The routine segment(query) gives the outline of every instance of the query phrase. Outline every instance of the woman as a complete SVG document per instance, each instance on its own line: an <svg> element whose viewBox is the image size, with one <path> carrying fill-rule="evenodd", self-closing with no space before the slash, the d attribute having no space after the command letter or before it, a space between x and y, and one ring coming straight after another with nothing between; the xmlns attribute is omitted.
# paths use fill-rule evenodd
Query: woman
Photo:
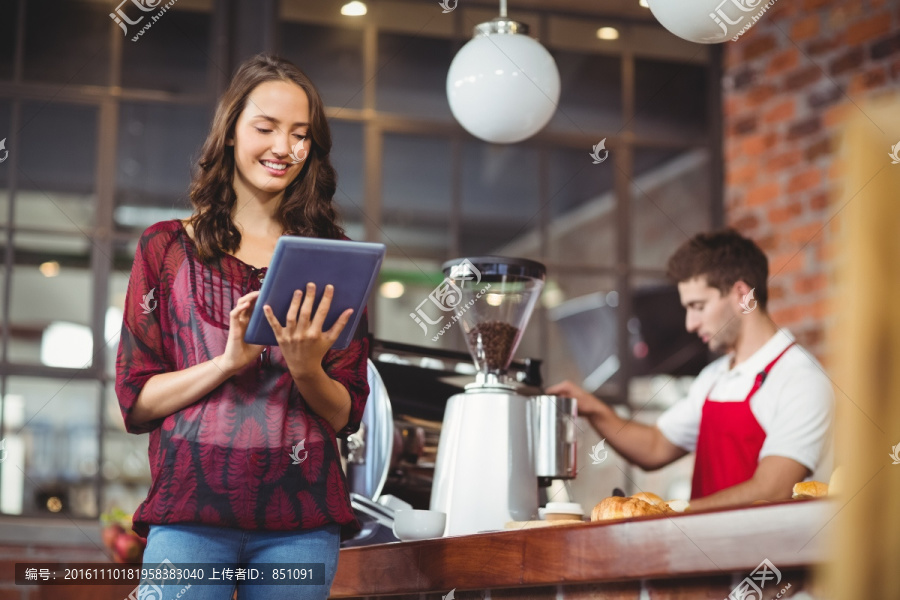
<svg viewBox="0 0 900 600"><path fill-rule="evenodd" d="M243 337L278 237L285 234L344 239L332 202L337 180L330 162L331 137L322 102L312 82L291 62L262 54L243 63L221 99L191 186L192 218L155 223L141 236L130 277L117 364L116 390L128 432L149 434L152 487L133 517L134 531L148 538L143 567L154 568L161 563L205 563L207 574L215 566L318 563L320 585L255 585L260 582L226 580L220 585L192 585L140 586L164 599L182 597L194 600L230 599L236 586L241 599L326 598L335 573L341 532L349 535L360 528L352 513L336 440L358 430L367 395L367 321L363 318L348 349L329 351L353 310L346 311L329 331L321 328L334 288L327 286L317 313L311 312L315 289L298 290L283 325L266 306L266 315L276 334L279 346L265 347L244 343ZM272 583L272 569L262 569L265 581Z"/></svg>

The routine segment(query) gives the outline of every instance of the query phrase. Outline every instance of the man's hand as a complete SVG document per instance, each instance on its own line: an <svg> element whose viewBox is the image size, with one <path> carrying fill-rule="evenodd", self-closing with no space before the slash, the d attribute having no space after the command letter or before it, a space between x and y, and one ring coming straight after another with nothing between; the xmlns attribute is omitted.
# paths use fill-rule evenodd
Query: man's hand
<svg viewBox="0 0 900 600"><path fill-rule="evenodd" d="M574 398L577 403L578 415L588 417L602 412L605 406L599 399L571 381L566 380L558 384L549 387L546 391L549 394Z"/></svg>

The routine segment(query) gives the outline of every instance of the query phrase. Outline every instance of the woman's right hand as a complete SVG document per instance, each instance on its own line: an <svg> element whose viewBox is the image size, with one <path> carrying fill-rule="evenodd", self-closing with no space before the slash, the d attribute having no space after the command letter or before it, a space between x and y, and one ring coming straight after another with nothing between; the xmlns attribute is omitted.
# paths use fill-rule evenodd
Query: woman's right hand
<svg viewBox="0 0 900 600"><path fill-rule="evenodd" d="M255 302L260 292L254 291L238 299L237 305L230 312L230 323L226 348L219 361L219 367L230 375L238 372L258 358L264 349L264 345L247 344L244 339Z"/></svg>

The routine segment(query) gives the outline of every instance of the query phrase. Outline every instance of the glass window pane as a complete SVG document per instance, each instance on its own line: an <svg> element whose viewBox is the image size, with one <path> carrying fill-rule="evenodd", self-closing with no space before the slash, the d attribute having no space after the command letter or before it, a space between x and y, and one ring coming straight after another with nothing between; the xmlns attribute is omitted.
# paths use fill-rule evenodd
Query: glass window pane
<svg viewBox="0 0 900 600"><path fill-rule="evenodd" d="M707 149L679 150L668 150L637 148L635 152L635 179L632 188L632 237L631 242L632 264L644 268L665 269L668 258L678 246L696 233L708 230L711 226L711 192L708 153Z"/></svg>
<svg viewBox="0 0 900 600"><path fill-rule="evenodd" d="M554 262L575 265L609 266L615 263L616 235L616 201L614 189L614 169L612 159L595 165L589 154L590 149L554 148L548 153L549 163L549 187L551 218L548 228L548 255Z"/></svg>
<svg viewBox="0 0 900 600"><path fill-rule="evenodd" d="M191 211L188 195L192 169L208 132L212 117L211 109L204 107L151 104L123 103L120 112L116 175L117 185L115 219L119 229L141 232L150 225L163 220L187 217Z"/></svg>
<svg viewBox="0 0 900 600"><path fill-rule="evenodd" d="M104 487L104 505L100 511L105 512L117 507L131 514L146 497L151 483L149 463L147 456L149 440L149 435L133 435L125 432L123 420L113 385L107 385L105 397L105 412L106 426L102 438L104 459L100 470Z"/></svg>
<svg viewBox="0 0 900 600"><path fill-rule="evenodd" d="M9 195L8 191L9 181L9 165L12 163L7 162L12 152L18 150L11 148L11 142L10 138L11 130L11 102L4 100L0 100L0 140L4 140L3 145L5 149L0 151L0 158L5 164L0 163L0 225L7 224L8 220Z"/></svg>
<svg viewBox="0 0 900 600"><path fill-rule="evenodd" d="M449 139L423 136L409 136L388 134L384 136L383 165L383 219L385 235L382 242L399 246L405 254L415 257L429 257L439 260L446 258L452 246L451 233L449 226L452 202L452 153Z"/></svg>
<svg viewBox="0 0 900 600"><path fill-rule="evenodd" d="M15 225L20 226L75 230L90 229L95 222L94 207L95 176L97 149L97 110L93 107L76 105L29 102L23 104L21 129L19 133L19 189L16 196Z"/></svg>
<svg viewBox="0 0 900 600"><path fill-rule="evenodd" d="M3 399L4 421L3 437L9 455L1 466L0 512L29 516L51 516L55 514L79 517L98 517L95 487L99 456L98 405L100 387L97 382L72 381L67 378L8 377L6 395Z"/></svg>
<svg viewBox="0 0 900 600"><path fill-rule="evenodd" d="M92 291L92 276L90 268L91 241L81 234L65 235L45 235L17 233L15 237L15 261L11 284L9 361L14 362L78 368L86 368L91 365L93 344L90 323Z"/></svg>
<svg viewBox="0 0 900 600"><path fill-rule="evenodd" d="M461 250L463 255L497 254L512 256L535 257L539 247L537 235L539 220L538 152L535 148L522 145L494 145L467 139L463 148Z"/></svg>
<svg viewBox="0 0 900 600"><path fill-rule="evenodd" d="M337 187L334 199L347 236L355 240L361 241L365 238L363 213L364 201L363 178L364 169L363 158L363 133L361 124L331 118L329 122L332 138L331 162L337 173Z"/></svg>
<svg viewBox="0 0 900 600"><path fill-rule="evenodd" d="M561 84L560 104L548 126L550 130L588 133L618 131L624 125L623 120L621 82L621 58L600 55L565 51L553 51L553 55L560 72Z"/></svg>
<svg viewBox="0 0 900 600"><path fill-rule="evenodd" d="M123 87L160 90L172 93L199 93L208 89L210 59L206 49L210 47L211 24L211 14L184 10L176 8L159 15L159 10L143 13L129 2L121 6L131 20L142 19L135 25L129 25L122 47L122 68L121 79ZM134 41L137 32L152 22L152 27ZM152 17L158 17L157 21L151 22ZM117 27L117 34L124 33Z"/></svg>
<svg viewBox="0 0 900 600"><path fill-rule="evenodd" d="M110 27L115 27L109 15L113 8L105 3L88 2L75 0L45 0L40 3L26 3L26 24L24 56L24 80L80 85L109 85L110 36ZM66 151L74 157L82 152L82 146L65 146ZM72 148L78 148L79 152L72 152Z"/></svg>
<svg viewBox="0 0 900 600"><path fill-rule="evenodd" d="M378 110L425 118L451 120L452 116L446 94L447 71L454 56L453 42L449 40L397 34L380 34L379 39L376 103Z"/></svg>
<svg viewBox="0 0 900 600"><path fill-rule="evenodd" d="M19 2L16 0L0 0L0 14L4 15L0 22L0 79L12 79L13 75L14 61L14 53L16 38L16 26L18 19L18 8ZM8 130L2 128L0 135L6 135Z"/></svg>
<svg viewBox="0 0 900 600"><path fill-rule="evenodd" d="M363 104L363 76L362 47L363 33L361 29L352 29L303 23L283 22L281 28L282 55L293 62L308 75L316 86L326 106L331 107L361 108Z"/></svg>
<svg viewBox="0 0 900 600"><path fill-rule="evenodd" d="M709 110L707 100L708 66L702 65L643 59L635 59L635 108L634 131L645 136L682 138L705 135Z"/></svg>
<svg viewBox="0 0 900 600"><path fill-rule="evenodd" d="M122 264L114 268L110 275L109 291L107 301L106 317L104 327L104 338L106 342L106 373L112 377L116 374L116 361L120 334L124 316L124 305L128 282L131 271ZM133 262L134 250L130 244L116 243L116 256L124 258L125 254L130 251L129 264Z"/></svg>
<svg viewBox="0 0 900 600"><path fill-rule="evenodd" d="M463 350L464 344L461 335L451 330L433 342L432 338L438 333L439 328L432 325L423 330L410 316L444 278L440 269L442 261L416 258L412 261L404 257L394 257L388 256L385 260L379 278L379 285L373 294L370 306L374 305L376 318L370 325L370 329L377 338L386 340L435 348Z"/></svg>

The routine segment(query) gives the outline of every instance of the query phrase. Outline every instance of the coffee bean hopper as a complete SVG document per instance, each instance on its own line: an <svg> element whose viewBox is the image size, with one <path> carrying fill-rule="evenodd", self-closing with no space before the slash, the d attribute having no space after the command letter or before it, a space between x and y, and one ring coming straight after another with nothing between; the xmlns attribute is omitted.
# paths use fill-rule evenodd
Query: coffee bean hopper
<svg viewBox="0 0 900 600"><path fill-rule="evenodd" d="M467 385L464 392L453 396L447 402L439 442L429 508L448 514L445 535L457 535L504 528L506 522L536 519L538 515L538 477L574 477L574 434L560 454L555 432L572 427L575 408L572 399L560 403L567 411L545 410L549 396L526 396L519 393L516 382L507 377L507 371L543 287L546 268L532 260L498 257L474 257L449 260L442 267L446 279L438 289L444 304L453 307L450 323L461 330L477 370L476 381ZM539 441L552 438L554 457L548 461L538 447ZM538 459L554 472L538 473Z"/></svg>

